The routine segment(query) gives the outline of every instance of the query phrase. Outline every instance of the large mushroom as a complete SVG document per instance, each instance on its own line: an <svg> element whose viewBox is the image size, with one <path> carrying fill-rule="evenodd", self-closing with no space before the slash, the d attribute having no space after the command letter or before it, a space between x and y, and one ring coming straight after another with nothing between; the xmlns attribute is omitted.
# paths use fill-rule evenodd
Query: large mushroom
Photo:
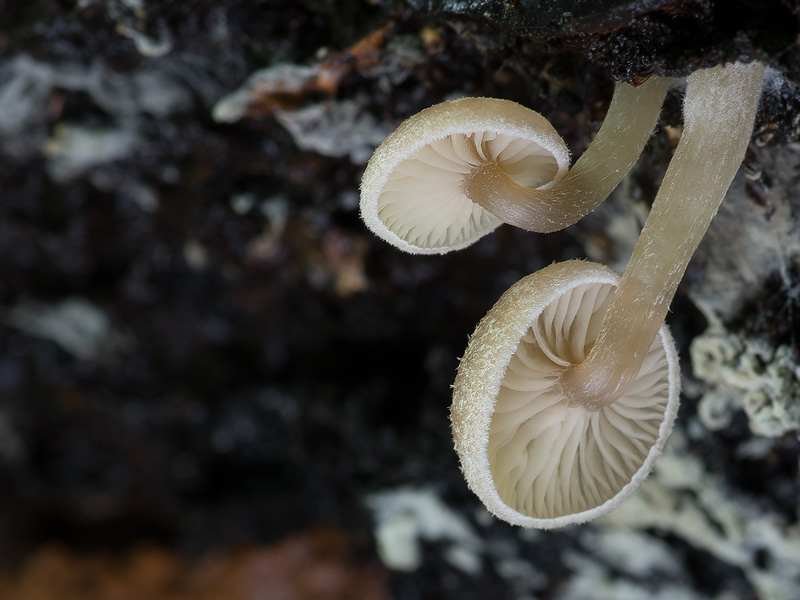
<svg viewBox="0 0 800 600"><path fill-rule="evenodd" d="M763 65L737 63L694 72L688 79L684 107L684 131L627 269L618 284L614 276L588 263L564 263L546 268L511 288L481 322L470 341L455 381L452 419L455 442L468 484L497 516L520 525L547 528L586 521L616 506L642 481L662 447L678 405L679 383L675 352L663 323L670 303L690 259L717 210L743 158L752 130L764 74Z"/></svg>
<svg viewBox="0 0 800 600"><path fill-rule="evenodd" d="M555 231L574 223L601 203L634 165L652 132L671 79L654 77L638 87L618 82L604 123L592 143L568 173L569 155L566 145L547 120L538 113L511 101L487 98L467 98L437 104L408 119L380 145L367 165L361 184L361 214L367 226L378 236L404 251L423 254L442 253L466 247L504 222L537 232Z"/></svg>

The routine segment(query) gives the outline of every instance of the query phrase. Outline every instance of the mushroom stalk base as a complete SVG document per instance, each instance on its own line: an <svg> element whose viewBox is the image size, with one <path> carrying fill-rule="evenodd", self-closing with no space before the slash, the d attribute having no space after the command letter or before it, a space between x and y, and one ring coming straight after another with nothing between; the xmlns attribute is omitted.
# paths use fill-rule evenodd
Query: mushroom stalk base
<svg viewBox="0 0 800 600"><path fill-rule="evenodd" d="M592 143L568 173L550 189L532 189L515 183L497 162L483 165L472 173L464 188L469 198L507 223L532 231L543 233L558 231L578 221L605 200L637 161L656 124L671 78L654 77L635 88L627 83L617 83L606 118Z"/></svg>
<svg viewBox="0 0 800 600"><path fill-rule="evenodd" d="M667 313L669 306L690 259L706 231L743 159L752 131L765 69L762 64L735 64L696 72L689 77L684 107L684 131L627 268L606 314L597 339L585 360L567 368L559 378L562 390L572 405L582 405L591 410L597 410L614 402L623 395L637 375Z"/></svg>

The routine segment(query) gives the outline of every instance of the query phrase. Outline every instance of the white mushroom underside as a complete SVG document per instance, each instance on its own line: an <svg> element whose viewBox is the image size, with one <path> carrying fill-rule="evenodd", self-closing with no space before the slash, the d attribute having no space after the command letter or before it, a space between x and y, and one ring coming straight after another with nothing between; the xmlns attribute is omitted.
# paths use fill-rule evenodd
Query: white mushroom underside
<svg viewBox="0 0 800 600"><path fill-rule="evenodd" d="M626 394L613 404L596 412L568 405L560 394L557 383L560 372L568 365L582 360L593 344L609 302L613 285L592 283L577 286L548 305L522 338L503 378L491 424L488 451L492 475L500 498L510 507L527 516L546 519L577 513L599 506L620 492L642 466L656 440L667 409L669 389L667 359L662 341L656 337L637 379Z"/></svg>
<svg viewBox="0 0 800 600"><path fill-rule="evenodd" d="M399 165L390 176L378 198L377 210L380 220L399 237L416 246L427 248L436 248L467 243L500 225L500 219L470 200L463 192L465 178L473 169L490 162L499 162L507 174L520 185L535 188L551 183L559 170L556 161L551 153L532 141L486 131L472 134L454 134L425 146Z"/></svg>

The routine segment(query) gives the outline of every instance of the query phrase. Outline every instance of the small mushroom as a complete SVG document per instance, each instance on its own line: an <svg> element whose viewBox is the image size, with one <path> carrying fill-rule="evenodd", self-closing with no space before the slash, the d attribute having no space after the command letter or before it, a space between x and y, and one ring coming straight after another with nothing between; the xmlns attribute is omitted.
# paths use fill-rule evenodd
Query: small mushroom
<svg viewBox="0 0 800 600"><path fill-rule="evenodd" d="M410 253L442 253L466 247L504 222L538 232L555 231L574 223L603 201L635 163L652 131L671 80L655 76L637 88L624 83L617 84L607 116L594 141L568 173L569 155L566 145L548 121L538 113L511 101L487 98L469 98L445 102L429 108L408 119L380 145L367 165L361 184L361 215L368 227L380 238Z"/></svg>
<svg viewBox="0 0 800 600"><path fill-rule="evenodd" d="M679 369L673 341L665 326L661 327L632 386L615 402L598 410L570 403L560 391L559 376L572 364L582 362L593 343L620 276L608 268L589 262L571 261L552 265L524 278L511 287L480 322L461 361L455 381L451 417L455 445L467 483L493 514L513 524L547 529L587 521L617 506L637 487L650 470L672 428L679 401Z"/></svg>
<svg viewBox="0 0 800 600"><path fill-rule="evenodd" d="M407 120L379 146L368 163L361 184L361 215L368 227L379 237L403 250L413 253L441 253L466 247L501 224L502 220L465 196L464 187L471 173L487 162L502 164L505 171L518 185L535 188L551 186L567 172L570 155L563 141L549 122L539 114L512 101L483 98L465 98L441 103L426 109Z"/></svg>

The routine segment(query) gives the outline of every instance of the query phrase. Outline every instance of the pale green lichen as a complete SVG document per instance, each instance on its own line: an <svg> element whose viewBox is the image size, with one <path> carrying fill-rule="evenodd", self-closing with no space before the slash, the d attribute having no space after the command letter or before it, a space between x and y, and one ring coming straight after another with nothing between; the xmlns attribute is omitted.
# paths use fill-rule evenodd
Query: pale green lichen
<svg viewBox="0 0 800 600"><path fill-rule="evenodd" d="M400 488L373 494L367 501L375 515L376 525L375 536L379 555L386 566L399 571L412 572L423 564L421 541L442 541L446 545L443 558L452 566L470 574L476 574L480 569L481 540L466 520L447 506L432 489Z"/></svg>
<svg viewBox="0 0 800 600"><path fill-rule="evenodd" d="M775 347L762 340L725 332L717 328L713 328L694 340L690 350L694 374L710 386L699 401L698 414L704 425L710 429L717 430L727 426L737 410L743 410L747 415L752 433L772 437L780 437L788 432L800 430L800 358L794 349L785 345Z"/></svg>
<svg viewBox="0 0 800 600"><path fill-rule="evenodd" d="M755 596L734 592L724 597L738 598L753 597L778 600L788 600L800 597L800 529L786 521L785 517L754 502L749 496L730 487L718 476L706 468L699 458L690 452L682 430L674 432L669 444L650 477L623 506L597 521L607 536L612 531L649 530L671 534L697 549L707 552L718 560L740 570L755 592Z"/></svg>

